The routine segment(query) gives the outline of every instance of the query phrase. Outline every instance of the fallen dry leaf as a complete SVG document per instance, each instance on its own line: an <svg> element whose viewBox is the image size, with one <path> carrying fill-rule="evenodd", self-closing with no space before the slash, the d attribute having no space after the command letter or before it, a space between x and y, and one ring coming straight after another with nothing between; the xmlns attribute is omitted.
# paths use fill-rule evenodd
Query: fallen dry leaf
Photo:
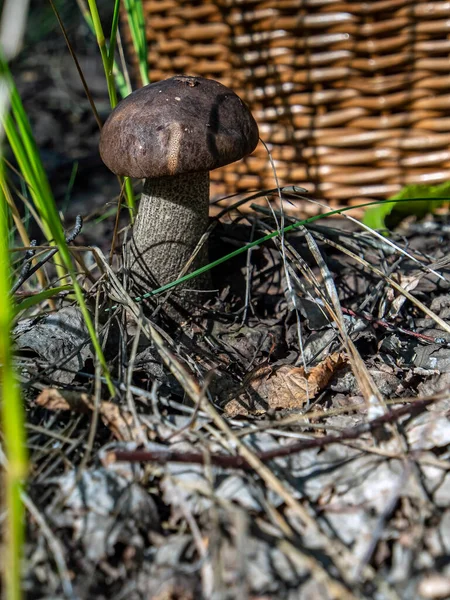
<svg viewBox="0 0 450 600"><path fill-rule="evenodd" d="M275 370L267 366L259 368L245 380L238 396L227 403L225 407L225 414L229 417L265 414L268 410L281 409L291 409L300 408L309 400L313 399L318 393L324 389L336 371L346 363L346 357L342 354L336 353L329 356L305 375L305 369L301 367L295 367L284 365Z"/></svg>
<svg viewBox="0 0 450 600"><path fill-rule="evenodd" d="M95 403L94 398L86 394L72 391L64 391L54 388L47 388L42 391L36 399L36 403L40 406L49 410L69 410L82 414L93 412L95 408ZM141 439L134 434L133 417L129 411L125 411L111 402L105 401L101 401L99 405L99 413L103 422L111 431L115 438L121 441L131 441Z"/></svg>

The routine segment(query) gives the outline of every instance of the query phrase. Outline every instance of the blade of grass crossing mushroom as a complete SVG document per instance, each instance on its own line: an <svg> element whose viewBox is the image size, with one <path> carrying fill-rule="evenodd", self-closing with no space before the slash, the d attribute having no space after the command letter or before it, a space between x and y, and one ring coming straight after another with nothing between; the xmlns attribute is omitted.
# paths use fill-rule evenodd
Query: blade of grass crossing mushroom
<svg viewBox="0 0 450 600"><path fill-rule="evenodd" d="M106 79L111 108L114 108L117 104L117 95L114 76L113 72L119 72L118 67L115 68L114 58L115 40L115 34L113 44L109 51L108 51L104 34L97 6L95 0L88 0L90 15L90 21L96 37L100 52ZM127 204L130 211L130 219L133 223L134 218L135 204L134 194L130 180L125 177L125 188ZM119 0L116 0L114 12L115 16L119 8ZM121 91L126 95L128 90L124 89ZM113 34L114 32L114 18L113 20Z"/></svg>
<svg viewBox="0 0 450 600"><path fill-rule="evenodd" d="M209 270L223 263L228 261L253 247L263 244L279 235L279 231L276 230L268 234L251 242L240 248L178 279L166 284L139 297L135 298L136 302L143 299L160 294L178 285L196 277ZM345 213L349 211L379 204L382 202L390 202L388 201L373 201L369 202L337 209L318 215L313 216L293 223L283 228L283 233L294 231L303 226L331 216ZM418 301L414 300L417 306L427 314L432 312ZM408 202L424 200L421 198L407 200ZM407 292L398 286L400 293ZM405 200L396 200L395 202L402 202ZM445 329L447 332L447 325ZM435 314L434 317L438 318Z"/></svg>

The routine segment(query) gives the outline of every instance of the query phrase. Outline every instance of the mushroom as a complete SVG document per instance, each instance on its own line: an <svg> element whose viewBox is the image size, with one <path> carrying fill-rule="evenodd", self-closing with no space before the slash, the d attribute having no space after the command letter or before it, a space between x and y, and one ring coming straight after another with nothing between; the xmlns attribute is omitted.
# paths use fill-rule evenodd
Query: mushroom
<svg viewBox="0 0 450 600"><path fill-rule="evenodd" d="M216 81L200 77L176 76L164 81L150 84L134 92L118 104L107 120L101 132L100 147L101 158L108 168L117 175L145 179L138 214L132 232L130 270L133 283L140 292L160 286L176 279L192 254L208 225L209 193L209 171L236 161L251 153L258 143L258 127L248 108L233 91ZM210 284L209 274L186 282L186 287L206 290ZM205 245L190 267L191 271L208 263L208 253ZM187 291L177 288L178 299L186 303Z"/></svg>

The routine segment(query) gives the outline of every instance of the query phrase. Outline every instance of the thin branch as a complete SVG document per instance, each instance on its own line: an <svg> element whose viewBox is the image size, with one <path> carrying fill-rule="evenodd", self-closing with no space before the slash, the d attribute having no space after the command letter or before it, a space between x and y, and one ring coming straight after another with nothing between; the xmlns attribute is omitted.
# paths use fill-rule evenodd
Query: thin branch
<svg viewBox="0 0 450 600"><path fill-rule="evenodd" d="M308 439L273 450L254 454L264 463L271 460L289 456L311 449L323 448L331 444L357 439L366 433L372 433L384 425L398 422L401 417L406 416L412 417L418 415L428 406L438 400L434 397L408 404L386 413L368 422L352 428L343 429L340 435L326 435L320 438ZM118 450L109 454L113 460L128 462L154 462L160 464L166 464L172 462L196 464L205 464L205 458L203 454L191 452L180 453L168 450L160 450L150 451L144 450L124 451ZM229 456L217 454L208 455L208 461L213 465L225 468L241 469L247 471L253 470L249 463L241 456Z"/></svg>
<svg viewBox="0 0 450 600"><path fill-rule="evenodd" d="M32 239L30 242L30 248L26 252L23 261L23 265L21 270L17 281L12 288L11 293L16 292L19 287L29 278L32 265L32 259L35 257L37 241Z"/></svg>

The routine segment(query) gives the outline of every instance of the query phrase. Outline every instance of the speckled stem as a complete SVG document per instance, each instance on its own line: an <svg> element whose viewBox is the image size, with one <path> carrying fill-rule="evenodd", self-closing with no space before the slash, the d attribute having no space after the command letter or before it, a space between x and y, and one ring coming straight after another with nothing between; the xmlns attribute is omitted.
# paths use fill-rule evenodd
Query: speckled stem
<svg viewBox="0 0 450 600"><path fill-rule="evenodd" d="M137 218L134 226L131 247L131 274L133 281L140 294L175 280L189 259L208 225L209 199L209 172L202 172L155 179L145 180ZM189 304L199 301L200 295L187 290L196 290L211 289L209 273L187 282L176 290L174 298L185 303L186 299ZM208 253L206 243L197 256L188 272L190 272L208 263Z"/></svg>

